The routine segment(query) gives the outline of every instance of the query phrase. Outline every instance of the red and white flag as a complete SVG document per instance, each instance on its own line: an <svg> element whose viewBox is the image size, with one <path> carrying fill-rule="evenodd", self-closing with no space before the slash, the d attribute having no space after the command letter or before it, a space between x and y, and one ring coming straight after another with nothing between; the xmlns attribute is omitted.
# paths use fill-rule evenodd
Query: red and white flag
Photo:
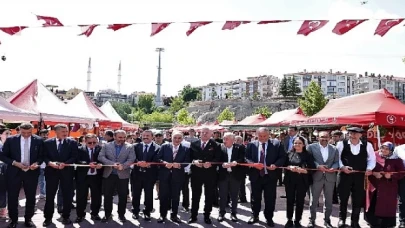
<svg viewBox="0 0 405 228"><path fill-rule="evenodd" d="M251 22L249 21L226 21L222 28L222 30L232 30L238 27L242 24L247 24Z"/></svg>
<svg viewBox="0 0 405 228"><path fill-rule="evenodd" d="M190 22L190 28L187 30L186 35L189 36L198 28L208 24L212 23L212 21L208 21L202 22L203 21L199 22Z"/></svg>
<svg viewBox="0 0 405 228"><path fill-rule="evenodd" d="M367 21L367 19L363 19L361 20L343 20L337 23L332 32L338 35L342 35L348 32L357 26L366 21Z"/></svg>
<svg viewBox="0 0 405 228"><path fill-rule="evenodd" d="M153 36L157 34L163 30L172 23L152 23L152 29L151 36Z"/></svg>
<svg viewBox="0 0 405 228"><path fill-rule="evenodd" d="M300 35L308 36L309 34L318 30L325 26L329 21L327 20L305 20L301 26L297 34Z"/></svg>
<svg viewBox="0 0 405 228"><path fill-rule="evenodd" d="M133 24L111 24L109 25L108 25L107 29L112 29L110 30L116 31L118 30L129 26Z"/></svg>
<svg viewBox="0 0 405 228"><path fill-rule="evenodd" d="M83 33L79 34L79 36L84 35L88 37L92 34L95 28L99 26L98 24L93 24L91 25L79 25L80 28L81 26L82 32Z"/></svg>
<svg viewBox="0 0 405 228"><path fill-rule="evenodd" d="M63 26L63 24L59 21L60 20L54 17L44 16L36 15L38 20L44 20L43 28L44 27L50 27Z"/></svg>
<svg viewBox="0 0 405 228"><path fill-rule="evenodd" d="M256 24L267 24L282 23L289 22L292 20L270 20L268 21L260 21Z"/></svg>
<svg viewBox="0 0 405 228"><path fill-rule="evenodd" d="M390 30L394 27L401 23L404 19L404 18L400 19L385 19L381 20L375 31L374 35L379 35L382 37Z"/></svg>
<svg viewBox="0 0 405 228"><path fill-rule="evenodd" d="M28 27L25 26L16 26L12 27L1 27L0 30L10 35L21 35L21 31L25 29L26 28Z"/></svg>

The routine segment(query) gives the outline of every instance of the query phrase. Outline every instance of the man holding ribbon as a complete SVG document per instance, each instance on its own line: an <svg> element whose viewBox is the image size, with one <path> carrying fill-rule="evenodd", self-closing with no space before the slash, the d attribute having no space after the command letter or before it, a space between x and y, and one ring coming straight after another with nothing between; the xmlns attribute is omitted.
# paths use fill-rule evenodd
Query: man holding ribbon
<svg viewBox="0 0 405 228"><path fill-rule="evenodd" d="M246 148L246 161L252 165L249 171L249 177L251 182L252 194L253 195L252 204L253 215L248 222L248 224L253 224L259 222L259 215L261 208L261 202L263 193L264 191L265 206L264 215L267 221L267 226L274 227L273 217L274 215L277 186L277 175L276 171L277 167L281 167L285 164L286 158L286 153L283 147L278 140L274 140L270 139L270 131L266 128L262 127L257 130L258 141L255 141L248 144Z"/></svg>
<svg viewBox="0 0 405 228"><path fill-rule="evenodd" d="M54 211L54 202L56 193L60 184L63 191L63 202L62 223L65 225L71 224L70 216L72 204L72 200L74 169L72 165L77 161L78 151L78 144L74 139L68 138L68 126L64 124L57 124L54 128L56 134L56 138L49 139L44 142L44 160L47 166L45 169L46 189L46 201L44 209L44 214L45 220L42 226L46 227L51 225Z"/></svg>
<svg viewBox="0 0 405 228"><path fill-rule="evenodd" d="M26 198L25 211L25 227L33 227L34 225L31 219L33 216L35 211L36 193L36 189L38 182L39 172L40 174L39 165L43 162L42 157L43 141L39 136L32 135L33 125L29 123L24 123L20 125L20 134L11 137L7 139L3 146L2 151L0 154L0 160L7 164L8 166L6 174L7 178L8 198L8 208L11 221L8 227L13 228L17 227L18 219L18 200L21 187L22 186L24 190Z"/></svg>

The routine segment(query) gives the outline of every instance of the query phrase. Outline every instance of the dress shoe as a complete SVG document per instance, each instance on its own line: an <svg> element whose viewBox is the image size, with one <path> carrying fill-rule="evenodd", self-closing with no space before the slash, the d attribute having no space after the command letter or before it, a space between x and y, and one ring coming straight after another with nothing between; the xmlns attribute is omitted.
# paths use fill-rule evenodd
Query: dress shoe
<svg viewBox="0 0 405 228"><path fill-rule="evenodd" d="M76 209L76 207L73 203L71 206L71 209Z"/></svg>
<svg viewBox="0 0 405 228"><path fill-rule="evenodd" d="M96 221L100 221L101 219L99 215L91 215L91 220Z"/></svg>
<svg viewBox="0 0 405 228"><path fill-rule="evenodd" d="M294 224L296 228L298 228L302 227L301 222L299 221L294 221Z"/></svg>
<svg viewBox="0 0 405 228"><path fill-rule="evenodd" d="M139 214L133 214L132 217L133 219L138 220L139 218Z"/></svg>
<svg viewBox="0 0 405 228"><path fill-rule="evenodd" d="M51 225L52 221L51 219L46 219L43 223L43 227L49 227L47 226Z"/></svg>
<svg viewBox="0 0 405 228"><path fill-rule="evenodd" d="M18 222L12 221L12 223L11 221L7 227L10 228L16 228L18 224Z"/></svg>
<svg viewBox="0 0 405 228"><path fill-rule="evenodd" d="M346 223L345 220L340 219L338 223L338 228L345 228L346 227Z"/></svg>
<svg viewBox="0 0 405 228"><path fill-rule="evenodd" d="M210 217L205 217L204 220L205 223L208 224L212 224L212 221Z"/></svg>
<svg viewBox="0 0 405 228"><path fill-rule="evenodd" d="M281 198L288 198L284 195L283 195L281 196L279 197Z"/></svg>
<svg viewBox="0 0 405 228"><path fill-rule="evenodd" d="M189 212L190 210L188 207L184 207L183 210L185 212Z"/></svg>
<svg viewBox="0 0 405 228"><path fill-rule="evenodd" d="M351 224L351 228L361 228L358 222L352 221Z"/></svg>
<svg viewBox="0 0 405 228"><path fill-rule="evenodd" d="M166 217L160 216L157 221L159 223L165 223L166 219Z"/></svg>
<svg viewBox="0 0 405 228"><path fill-rule="evenodd" d="M110 216L106 216L102 218L101 222L104 223L105 223L109 222L112 218L111 214Z"/></svg>
<svg viewBox="0 0 405 228"><path fill-rule="evenodd" d="M310 220L307 226L307 228L315 228L316 225L314 220Z"/></svg>
<svg viewBox="0 0 405 228"><path fill-rule="evenodd" d="M288 220L284 227L286 228L290 228L294 227L294 224L292 220Z"/></svg>
<svg viewBox="0 0 405 228"><path fill-rule="evenodd" d="M324 227L327 228L333 228L333 226L332 226L330 221L325 221L324 223Z"/></svg>
<svg viewBox="0 0 405 228"><path fill-rule="evenodd" d="M72 221L68 218L63 218L62 221L63 226L64 225L68 225L72 223Z"/></svg>
<svg viewBox="0 0 405 228"><path fill-rule="evenodd" d="M144 214L144 220L147 221L151 221L150 215L146 214Z"/></svg>
<svg viewBox="0 0 405 228"><path fill-rule="evenodd" d="M196 223L197 221L197 217L190 217L189 221L188 219L188 224Z"/></svg>
<svg viewBox="0 0 405 228"><path fill-rule="evenodd" d="M75 221L75 223L82 223L80 222L84 221L84 217L77 217Z"/></svg>
<svg viewBox="0 0 405 228"><path fill-rule="evenodd" d="M399 228L405 228L405 222L400 222Z"/></svg>
<svg viewBox="0 0 405 228"><path fill-rule="evenodd" d="M127 221L125 217L126 216L119 216L119 220L121 223L125 223Z"/></svg>
<svg viewBox="0 0 405 228"><path fill-rule="evenodd" d="M219 215L217 219L219 223L220 222L223 222L224 220L224 215Z"/></svg>
<svg viewBox="0 0 405 228"><path fill-rule="evenodd" d="M258 222L259 222L259 218L257 217L251 217L248 222L248 224L254 224Z"/></svg>
<svg viewBox="0 0 405 228"><path fill-rule="evenodd" d="M26 228L27 227L34 227L35 225L30 218L29 220L25 220L24 224Z"/></svg>
<svg viewBox="0 0 405 228"><path fill-rule="evenodd" d="M178 223L182 223L182 222L177 216L173 215L172 215L170 219L171 219L172 222L176 223L180 224Z"/></svg>
<svg viewBox="0 0 405 228"><path fill-rule="evenodd" d="M241 199L240 198L239 203L247 203L247 200L245 199Z"/></svg>
<svg viewBox="0 0 405 228"><path fill-rule="evenodd" d="M61 206L57 206L57 212L60 214L62 214L63 210L63 207Z"/></svg>
<svg viewBox="0 0 405 228"><path fill-rule="evenodd" d="M266 221L267 225L270 227L274 227L275 225L273 220L271 219L270 219Z"/></svg>
<svg viewBox="0 0 405 228"><path fill-rule="evenodd" d="M235 213L232 213L231 216L231 221L236 222L238 221L238 219Z"/></svg>

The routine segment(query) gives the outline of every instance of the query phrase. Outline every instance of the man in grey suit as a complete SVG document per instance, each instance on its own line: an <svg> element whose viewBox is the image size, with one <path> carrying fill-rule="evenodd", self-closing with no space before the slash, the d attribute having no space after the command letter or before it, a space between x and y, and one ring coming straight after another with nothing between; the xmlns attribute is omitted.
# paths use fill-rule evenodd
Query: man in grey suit
<svg viewBox="0 0 405 228"><path fill-rule="evenodd" d="M318 137L319 143L314 143L308 146L307 151L313 156L314 160L316 166L319 171L314 172L312 177L313 181L311 188L311 200L310 209L311 217L309 223L307 227L311 228L315 227L316 212L320 195L323 190L324 194L325 209L324 214L324 225L326 228L330 228L334 227L331 225L330 218L332 211L332 207L334 186L336 185L337 177L335 170L339 169L339 153L335 146L329 144L330 136L327 131L320 132Z"/></svg>
<svg viewBox="0 0 405 228"><path fill-rule="evenodd" d="M107 222L112 219L111 212L112 214L113 197L115 189L117 187L119 201L118 204L118 213L120 222L125 222L126 220L124 215L126 210L128 188L130 173L130 166L134 163L135 157L134 149L132 145L125 142L126 138L126 133L122 130L118 130L114 132L114 141L108 143L103 146L99 154L98 159L103 165L105 165L103 174L104 206L105 215L101 222Z"/></svg>

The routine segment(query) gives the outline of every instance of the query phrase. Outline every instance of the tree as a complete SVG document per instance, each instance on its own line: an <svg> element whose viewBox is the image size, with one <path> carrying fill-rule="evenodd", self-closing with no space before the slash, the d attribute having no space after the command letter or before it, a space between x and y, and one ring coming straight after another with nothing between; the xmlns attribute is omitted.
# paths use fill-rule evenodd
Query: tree
<svg viewBox="0 0 405 228"><path fill-rule="evenodd" d="M267 118L269 118L272 114L272 113L268 107L266 106L263 106L256 108L254 112L254 114L260 114L266 117Z"/></svg>
<svg viewBox="0 0 405 228"><path fill-rule="evenodd" d="M226 108L221 112L217 118L218 122L220 123L225 120L234 120L235 116L234 112L232 112L229 108L228 106L227 108Z"/></svg>
<svg viewBox="0 0 405 228"><path fill-rule="evenodd" d="M143 116L146 115L144 111L139 109L134 109L132 113L132 114L129 115L132 122L133 121L138 121L138 122L142 121Z"/></svg>
<svg viewBox="0 0 405 228"><path fill-rule="evenodd" d="M217 93L215 89L213 87L211 94L211 99L214 100L217 98Z"/></svg>
<svg viewBox="0 0 405 228"><path fill-rule="evenodd" d="M295 78L296 77L291 77L288 81L287 85L288 91L287 89L288 93L287 92L288 96L295 97L301 92L301 90L299 86L297 85L299 85Z"/></svg>
<svg viewBox="0 0 405 228"><path fill-rule="evenodd" d="M199 89L190 86L192 85L189 84L185 86L184 86L182 90L180 91L180 95L184 102L188 102L193 100L197 100L198 96L200 93Z"/></svg>
<svg viewBox="0 0 405 228"><path fill-rule="evenodd" d="M155 111L150 114L147 114L142 117L141 122L148 123L172 123L174 118L173 119L173 115L169 112L159 112Z"/></svg>
<svg viewBox="0 0 405 228"><path fill-rule="evenodd" d="M308 87L305 91L302 97L298 100L299 105L303 111L307 116L311 116L317 113L324 108L327 103L327 101L320 86L316 82L312 81L311 81Z"/></svg>
<svg viewBox="0 0 405 228"><path fill-rule="evenodd" d="M112 102L111 104L116 111L120 116L123 119L128 121L129 119L129 115L131 115L133 110L133 109L129 103L119 102Z"/></svg>
<svg viewBox="0 0 405 228"><path fill-rule="evenodd" d="M189 113L185 108L182 108L182 109L178 111L176 119L179 124L186 125L190 125L195 124L195 120Z"/></svg>
<svg viewBox="0 0 405 228"><path fill-rule="evenodd" d="M177 113L177 112L183 108L184 108L185 105L183 99L180 97L175 97L174 99L173 97L172 103L170 105L169 111L173 114Z"/></svg>
<svg viewBox="0 0 405 228"><path fill-rule="evenodd" d="M225 94L226 98L227 99L231 99L232 97L232 91L229 91Z"/></svg>
<svg viewBox="0 0 405 228"><path fill-rule="evenodd" d="M252 99L256 101L259 100L259 95L261 95L257 92L255 92L252 97Z"/></svg>
<svg viewBox="0 0 405 228"><path fill-rule="evenodd" d="M151 94L145 94L143 95L139 95L137 106L137 108L138 108L142 110L147 114L153 113L152 112L154 108L155 102L155 96Z"/></svg>
<svg viewBox="0 0 405 228"><path fill-rule="evenodd" d="M289 95L288 88L288 81L286 77L285 77L281 80L279 93L284 97L287 97Z"/></svg>
<svg viewBox="0 0 405 228"><path fill-rule="evenodd" d="M164 107L165 106L170 106L171 102L172 104L173 97L165 97L163 100Z"/></svg>

